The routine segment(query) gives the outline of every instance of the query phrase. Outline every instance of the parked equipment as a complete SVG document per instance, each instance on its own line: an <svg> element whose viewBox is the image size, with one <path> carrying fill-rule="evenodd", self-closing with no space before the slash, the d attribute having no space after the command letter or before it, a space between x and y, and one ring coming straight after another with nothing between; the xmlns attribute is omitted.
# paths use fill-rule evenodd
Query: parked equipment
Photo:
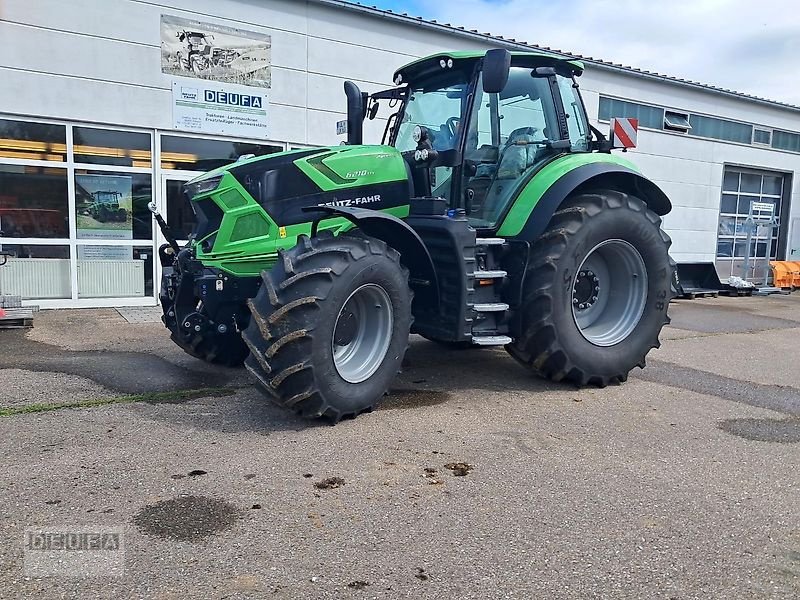
<svg viewBox="0 0 800 600"><path fill-rule="evenodd" d="M38 307L23 307L21 297L12 295L4 295L0 291L0 329L6 329L26 327L32 327L34 313L38 311ZM4 267L13 255L7 252L0 250L0 267Z"/></svg>
<svg viewBox="0 0 800 600"><path fill-rule="evenodd" d="M769 264L772 270L774 286L786 290L794 290L800 287L800 263L791 261L770 261Z"/></svg>
<svg viewBox="0 0 800 600"><path fill-rule="evenodd" d="M675 283L678 298L693 299L697 297L716 297L727 289L720 280L714 264L715 263L681 263L677 264Z"/></svg>
<svg viewBox="0 0 800 600"><path fill-rule="evenodd" d="M185 186L199 222L188 246L180 248L160 221L169 242L159 250L164 271L160 297L171 338L188 353L211 362L246 366L262 390L278 404L306 416L339 420L371 409L386 392L402 364L410 331L448 345L502 346L522 365L551 380L602 386L626 380L632 367L641 366L667 320L674 267L668 253L670 241L659 225L672 206L663 192L627 161L611 153L611 142L589 125L575 79L584 71L582 63L533 52L510 53L499 49L483 54L464 52L445 53L414 62L395 73L395 88L368 95L346 82L348 119L338 127L348 135L348 145L295 151L243 160L203 175ZM362 121L376 116L380 101L398 109L387 122L383 145L362 145Z"/></svg>

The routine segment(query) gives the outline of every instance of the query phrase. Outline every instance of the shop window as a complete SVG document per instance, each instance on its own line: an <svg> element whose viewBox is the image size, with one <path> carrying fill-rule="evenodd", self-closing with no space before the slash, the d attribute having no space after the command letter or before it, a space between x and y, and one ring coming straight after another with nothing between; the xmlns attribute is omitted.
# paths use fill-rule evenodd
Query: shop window
<svg viewBox="0 0 800 600"><path fill-rule="evenodd" d="M6 158L63 162L66 161L66 126L50 124L4 119L0 119L0 158Z"/></svg>
<svg viewBox="0 0 800 600"><path fill-rule="evenodd" d="M128 246L94 245L77 245L78 298L120 298L147 297L153 295L153 246L132 247Z"/></svg>
<svg viewBox="0 0 800 600"><path fill-rule="evenodd" d="M25 238L29 237L50 238L65 238L69 237L67 170L60 168L40 167L0 164L0 238Z"/></svg>
<svg viewBox="0 0 800 600"><path fill-rule="evenodd" d="M75 200L77 235L78 239L152 239L153 220L147 204L152 200L152 179L151 174L104 172L77 169L75 173Z"/></svg>
<svg viewBox="0 0 800 600"><path fill-rule="evenodd" d="M69 245L37 245L1 243L0 250L11 255L6 264L0 267L0 295L9 295L20 296L26 300L61 299L71 298L70 263Z"/></svg>
<svg viewBox="0 0 800 600"><path fill-rule="evenodd" d="M73 130L73 146L74 162L79 163L100 164L118 166L150 168L152 163L151 150L151 134L124 131L81 127L75 126Z"/></svg>
<svg viewBox="0 0 800 600"><path fill-rule="evenodd" d="M239 157L250 154L260 156L284 151L282 146L267 144L259 144L216 140L177 136L161 136L161 169L199 171L208 171L235 162Z"/></svg>

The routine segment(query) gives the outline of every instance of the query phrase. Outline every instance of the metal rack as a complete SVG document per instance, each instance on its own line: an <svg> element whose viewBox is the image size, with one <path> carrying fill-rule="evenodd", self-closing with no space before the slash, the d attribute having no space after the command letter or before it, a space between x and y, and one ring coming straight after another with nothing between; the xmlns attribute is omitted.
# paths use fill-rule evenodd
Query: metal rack
<svg viewBox="0 0 800 600"><path fill-rule="evenodd" d="M765 252L763 274L763 285L754 291L759 294L781 293L782 289L768 285L770 269L769 263L770 251L770 245L775 231L780 225L780 220L775 214L775 204L770 202L751 201L747 218L744 224L744 228L747 234L744 261L742 268L742 278L747 281L750 268L750 261L758 258L755 248L758 242L763 236L757 235L762 228L768 228L766 239L767 248ZM756 267L754 263L752 278L755 283L762 281L755 274Z"/></svg>

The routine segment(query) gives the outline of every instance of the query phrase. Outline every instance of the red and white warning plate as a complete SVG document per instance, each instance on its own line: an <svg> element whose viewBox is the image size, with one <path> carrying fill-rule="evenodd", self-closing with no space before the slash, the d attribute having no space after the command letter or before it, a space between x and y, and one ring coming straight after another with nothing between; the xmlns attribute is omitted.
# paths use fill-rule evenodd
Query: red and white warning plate
<svg viewBox="0 0 800 600"><path fill-rule="evenodd" d="M615 118L611 120L611 127L613 147L618 148L634 148L637 144L638 119L632 118Z"/></svg>

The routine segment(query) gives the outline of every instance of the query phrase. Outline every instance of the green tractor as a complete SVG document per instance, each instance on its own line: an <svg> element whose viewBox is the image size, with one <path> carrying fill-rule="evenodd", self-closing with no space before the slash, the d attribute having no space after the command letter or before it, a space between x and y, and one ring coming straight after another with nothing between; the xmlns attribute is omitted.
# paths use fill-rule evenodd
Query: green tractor
<svg viewBox="0 0 800 600"><path fill-rule="evenodd" d="M232 366L243 362L262 391L276 403L305 416L339 420L374 408L399 372L411 332L452 347L504 347L521 365L550 380L601 386L625 381L633 367L642 367L666 322L674 267L660 217L672 210L668 197L629 162L611 153L612 143L589 124L576 80L583 70L582 63L538 53L494 49L485 53L453 52L422 59L399 69L394 88L367 96L351 82L346 82L348 144L244 159L196 178L185 186L198 220L190 245L180 249L157 212L155 217L171 242L161 248L163 320L178 345L197 358ZM375 117L380 102L397 109L387 122L383 145L362 145L363 120Z"/></svg>
<svg viewBox="0 0 800 600"><path fill-rule="evenodd" d="M96 220L103 223L107 222L116 221L124 222L127 218L127 211L123 208L121 208L119 203L123 193L116 191L97 191L91 193L92 201L87 208L89 215Z"/></svg>

